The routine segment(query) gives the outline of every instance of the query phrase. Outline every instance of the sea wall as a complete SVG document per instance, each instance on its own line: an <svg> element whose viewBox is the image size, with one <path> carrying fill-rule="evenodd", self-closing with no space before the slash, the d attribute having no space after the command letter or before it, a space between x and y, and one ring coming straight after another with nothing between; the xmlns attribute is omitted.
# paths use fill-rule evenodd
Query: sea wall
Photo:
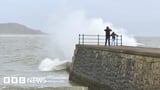
<svg viewBox="0 0 160 90"><path fill-rule="evenodd" d="M0 90L88 90L88 88L87 87L75 86L59 87L16 87L12 86L14 87L11 86L10 87L6 87L0 88Z"/></svg>
<svg viewBox="0 0 160 90"><path fill-rule="evenodd" d="M73 62L70 73L69 79L72 81L85 86L89 87L89 90L160 90L160 49L154 48L146 48L136 47L116 46L107 47L101 46L81 45L76 45L76 47L73 58Z"/></svg>

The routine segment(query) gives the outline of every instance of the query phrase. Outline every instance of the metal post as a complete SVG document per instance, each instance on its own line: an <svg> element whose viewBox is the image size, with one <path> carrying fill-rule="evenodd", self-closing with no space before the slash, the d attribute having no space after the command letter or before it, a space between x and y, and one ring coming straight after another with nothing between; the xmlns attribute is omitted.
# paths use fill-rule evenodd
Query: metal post
<svg viewBox="0 0 160 90"><path fill-rule="evenodd" d="M98 47L99 45L99 33L98 35Z"/></svg>
<svg viewBox="0 0 160 90"><path fill-rule="evenodd" d="M81 35L79 33L79 46L81 43Z"/></svg>
<svg viewBox="0 0 160 90"><path fill-rule="evenodd" d="M118 37L120 36L117 36L116 39L116 44L118 47Z"/></svg>
<svg viewBox="0 0 160 90"><path fill-rule="evenodd" d="M122 45L122 34L121 36L121 47Z"/></svg>
<svg viewBox="0 0 160 90"><path fill-rule="evenodd" d="M84 33L82 36L82 43L84 46Z"/></svg>

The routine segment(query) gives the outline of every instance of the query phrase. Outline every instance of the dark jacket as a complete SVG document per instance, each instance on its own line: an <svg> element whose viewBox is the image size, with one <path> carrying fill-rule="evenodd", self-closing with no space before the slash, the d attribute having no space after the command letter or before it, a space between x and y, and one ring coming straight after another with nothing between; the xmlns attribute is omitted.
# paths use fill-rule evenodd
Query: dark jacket
<svg viewBox="0 0 160 90"><path fill-rule="evenodd" d="M106 33L106 37L109 38L110 38L110 32L113 31L109 28L107 28L104 30Z"/></svg>
<svg viewBox="0 0 160 90"><path fill-rule="evenodd" d="M113 39L114 38L117 36L119 36L113 32L111 35Z"/></svg>

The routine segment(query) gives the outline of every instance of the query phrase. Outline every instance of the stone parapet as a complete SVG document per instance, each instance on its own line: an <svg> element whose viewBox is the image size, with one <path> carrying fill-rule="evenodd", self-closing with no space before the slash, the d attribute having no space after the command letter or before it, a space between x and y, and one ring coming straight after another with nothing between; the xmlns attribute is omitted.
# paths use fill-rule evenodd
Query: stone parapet
<svg viewBox="0 0 160 90"><path fill-rule="evenodd" d="M70 80L76 82L85 86L89 87L89 90L160 90L160 49L152 48L133 47L121 46L108 47L100 46L81 45L77 45L73 59L73 63L70 74Z"/></svg>

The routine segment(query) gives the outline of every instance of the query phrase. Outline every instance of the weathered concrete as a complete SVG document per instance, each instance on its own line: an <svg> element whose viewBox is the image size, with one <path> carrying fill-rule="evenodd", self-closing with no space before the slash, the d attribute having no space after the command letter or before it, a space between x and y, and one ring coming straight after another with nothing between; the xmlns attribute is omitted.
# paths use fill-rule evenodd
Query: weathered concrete
<svg viewBox="0 0 160 90"><path fill-rule="evenodd" d="M78 86L80 87L77 86L75 87L45 87L41 88L35 87L27 87L29 88L21 87L11 87L1 88L0 90L88 90L88 88L86 87L82 87Z"/></svg>
<svg viewBox="0 0 160 90"><path fill-rule="evenodd" d="M160 90L160 49L155 48L151 48L131 47L122 46L109 47L99 46L81 45L77 45L75 50L75 54L73 58L73 63L72 68L70 74L70 80L89 87L89 90Z"/></svg>

